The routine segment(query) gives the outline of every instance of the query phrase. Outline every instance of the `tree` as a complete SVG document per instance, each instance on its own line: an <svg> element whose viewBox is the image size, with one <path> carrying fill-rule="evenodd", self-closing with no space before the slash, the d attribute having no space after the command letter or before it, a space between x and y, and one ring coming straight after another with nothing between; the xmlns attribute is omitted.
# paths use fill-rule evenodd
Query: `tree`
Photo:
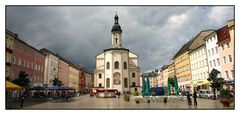
<svg viewBox="0 0 240 115"><path fill-rule="evenodd" d="M62 81L55 77L52 81L52 85L55 86L59 86L63 85L62 82Z"/></svg>
<svg viewBox="0 0 240 115"><path fill-rule="evenodd" d="M223 78L219 78L217 77L219 73L220 75L220 71L216 70L217 69L212 69L211 73L209 74L209 78L207 79L210 83L210 87L214 88L213 89L214 97L215 100L216 98L216 89L219 90L220 90L224 81L224 79Z"/></svg>
<svg viewBox="0 0 240 115"><path fill-rule="evenodd" d="M13 80L12 82L22 87L26 87L29 86L30 81L28 77L28 73L27 75L24 71L20 71L20 72L17 79Z"/></svg>
<svg viewBox="0 0 240 115"><path fill-rule="evenodd" d="M174 80L174 78L172 77L168 79L170 79L170 85L173 87L175 87Z"/></svg>

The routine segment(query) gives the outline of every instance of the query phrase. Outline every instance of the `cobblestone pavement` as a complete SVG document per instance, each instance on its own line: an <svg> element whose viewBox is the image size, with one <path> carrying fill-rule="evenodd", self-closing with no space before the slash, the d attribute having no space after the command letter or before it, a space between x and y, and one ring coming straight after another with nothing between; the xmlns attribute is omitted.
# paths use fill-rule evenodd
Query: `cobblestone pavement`
<svg viewBox="0 0 240 115"><path fill-rule="evenodd" d="M22 109L70 109L223 109L234 110L234 106L235 105L231 104L231 107L223 107L223 105L218 101L220 100L200 99L198 97L198 105L197 107L191 106L193 107L187 105L187 102L178 102L158 103L155 102L151 103L142 103L136 104L134 100L131 97L130 102L123 101L123 97L117 98L101 98L91 97L90 99L89 95L81 95L83 96L73 98L71 101L67 102L63 102L59 101L60 102L50 101L33 105L25 106Z"/></svg>

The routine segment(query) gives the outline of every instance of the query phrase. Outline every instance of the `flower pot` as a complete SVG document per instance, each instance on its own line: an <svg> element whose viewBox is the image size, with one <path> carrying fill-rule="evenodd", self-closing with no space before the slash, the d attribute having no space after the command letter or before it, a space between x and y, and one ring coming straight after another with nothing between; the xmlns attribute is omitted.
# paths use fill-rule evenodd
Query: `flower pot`
<svg viewBox="0 0 240 115"><path fill-rule="evenodd" d="M222 102L223 106L226 107L230 107L230 102Z"/></svg>
<svg viewBox="0 0 240 115"><path fill-rule="evenodd" d="M141 102L138 100L134 101L138 104Z"/></svg>
<svg viewBox="0 0 240 115"><path fill-rule="evenodd" d="M150 100L147 100L147 103L150 103Z"/></svg>

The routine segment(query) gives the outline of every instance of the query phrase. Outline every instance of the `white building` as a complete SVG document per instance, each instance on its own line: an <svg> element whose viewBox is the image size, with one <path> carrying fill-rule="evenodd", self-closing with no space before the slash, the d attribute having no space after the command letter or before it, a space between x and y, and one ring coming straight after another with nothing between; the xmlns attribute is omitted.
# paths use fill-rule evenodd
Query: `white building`
<svg viewBox="0 0 240 115"><path fill-rule="evenodd" d="M52 81L56 76L57 78L58 70L58 57L52 52L45 48L39 50L43 53L46 54L45 63L44 79L44 85L51 86L52 86Z"/></svg>
<svg viewBox="0 0 240 115"><path fill-rule="evenodd" d="M209 89L209 81L207 79L209 76L207 56L206 47L204 38L205 38L209 35L215 31L212 30L207 30L200 32L197 37L194 41L189 48L190 52L190 56L192 79L192 84L197 90L202 89Z"/></svg>
<svg viewBox="0 0 240 115"><path fill-rule="evenodd" d="M216 31L215 31L207 37L205 38L206 46L207 55L208 63L208 67L209 73L211 72L213 68L214 68L221 72L221 68L220 63L221 65L220 61L219 54L218 50L219 52L219 48L217 44L218 40ZM221 77L221 73L217 76L220 77Z"/></svg>
<svg viewBox="0 0 240 115"><path fill-rule="evenodd" d="M111 31L112 37L112 48L106 49L105 48L104 52L96 56L96 68L94 72L94 87L101 87L107 89L116 89L122 93L125 92L129 92L133 93L135 91L141 92L140 81L140 70L138 60L138 55L137 55L122 47L122 31L120 26L118 22L118 17L117 14L114 18L115 22L113 26Z"/></svg>

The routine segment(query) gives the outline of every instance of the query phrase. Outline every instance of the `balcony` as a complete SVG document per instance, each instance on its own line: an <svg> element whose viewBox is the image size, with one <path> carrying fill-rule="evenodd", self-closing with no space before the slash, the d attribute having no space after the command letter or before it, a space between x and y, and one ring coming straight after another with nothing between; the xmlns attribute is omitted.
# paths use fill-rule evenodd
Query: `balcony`
<svg viewBox="0 0 240 115"><path fill-rule="evenodd" d="M13 53L13 50L9 48L6 48L6 52Z"/></svg>
<svg viewBox="0 0 240 115"><path fill-rule="evenodd" d="M6 62L6 66L11 66L11 63L10 62Z"/></svg>

